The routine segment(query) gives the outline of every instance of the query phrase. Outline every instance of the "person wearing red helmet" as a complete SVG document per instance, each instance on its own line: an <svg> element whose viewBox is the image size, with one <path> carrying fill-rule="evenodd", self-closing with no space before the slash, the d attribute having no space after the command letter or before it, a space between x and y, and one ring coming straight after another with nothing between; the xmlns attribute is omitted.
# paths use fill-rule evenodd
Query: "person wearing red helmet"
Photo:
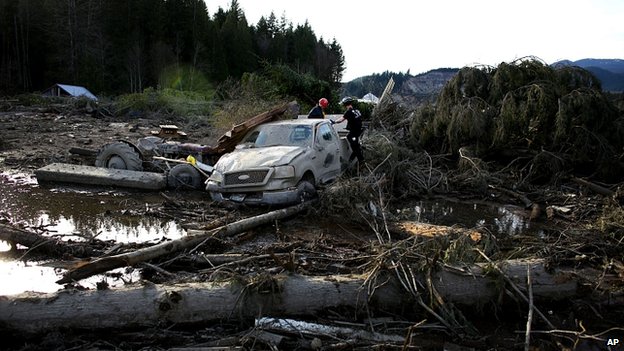
<svg viewBox="0 0 624 351"><path fill-rule="evenodd" d="M320 99L319 99L318 103L315 107L311 109L308 115L308 118L318 118L323 119L325 116L324 110L328 107L329 103L327 99L326 98L322 98Z"/></svg>

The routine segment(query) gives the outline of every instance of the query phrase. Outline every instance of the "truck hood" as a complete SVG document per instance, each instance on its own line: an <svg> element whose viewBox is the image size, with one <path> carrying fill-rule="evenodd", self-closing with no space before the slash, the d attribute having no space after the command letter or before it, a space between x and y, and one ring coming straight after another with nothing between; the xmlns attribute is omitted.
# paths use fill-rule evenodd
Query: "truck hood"
<svg viewBox="0 0 624 351"><path fill-rule="evenodd" d="M299 146L272 146L268 147L243 149L236 150L221 157L215 165L215 169L221 172L233 172L253 168L267 167L285 165L291 163L294 158L306 152L307 147Z"/></svg>

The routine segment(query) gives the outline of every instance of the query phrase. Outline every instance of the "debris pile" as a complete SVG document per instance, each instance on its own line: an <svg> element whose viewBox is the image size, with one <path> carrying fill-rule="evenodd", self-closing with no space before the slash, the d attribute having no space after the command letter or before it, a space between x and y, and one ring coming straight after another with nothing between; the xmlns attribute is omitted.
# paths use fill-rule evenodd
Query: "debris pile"
<svg viewBox="0 0 624 351"><path fill-rule="evenodd" d="M125 349L300 349L304 350L371 349L560 349L564 347L603 347L610 338L623 338L624 286L624 223L621 177L621 113L603 95L594 78L575 68L553 69L532 58L494 67L464 68L445 88L437 102L412 111L389 100L377 107L362 141L367 163L353 166L341 179L322 190L317 200L282 209L219 207L209 201L196 202L164 195L161 206L148 208L135 203L129 211L139 215L174 219L189 231L186 237L153 245L125 245L93 239L85 243L68 243L56 239L52 233L36 233L10 224L0 226L0 240L15 243L19 258L37 254L62 260L66 270L59 281L66 288L57 294L12 296L0 298L0 327L18 333L10 347L19 350L21 340L40 340L64 348L113 347ZM513 204L530 220L542 224L539 234L500 235L476 223L473 228L427 224L404 217L401 209L422 198ZM94 291L81 289L80 280L95 274L112 274L117 268L141 271L142 283L111 290L103 283ZM65 336L68 330L81 336L67 341L51 340L51 330ZM105 334L111 330L122 330L113 337Z"/></svg>

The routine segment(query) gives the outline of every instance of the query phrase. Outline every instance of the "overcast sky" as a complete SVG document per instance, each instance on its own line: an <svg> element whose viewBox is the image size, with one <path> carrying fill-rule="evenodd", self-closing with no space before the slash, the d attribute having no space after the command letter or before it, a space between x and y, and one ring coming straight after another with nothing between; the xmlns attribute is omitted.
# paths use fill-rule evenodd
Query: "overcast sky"
<svg viewBox="0 0 624 351"><path fill-rule="evenodd" d="M527 56L535 56L549 64L562 59L576 60L586 58L624 58L624 0L446 0L377 0L316 0L312 1L280 0L237 0L250 25L255 25L261 16L267 17L273 11L278 19L284 14L295 26L307 20L317 37L329 41L335 38L342 47L346 62L343 81L349 81L357 77L385 71L404 72L408 70L414 75L437 68L448 67L459 68L470 65L480 64L493 66ZM232 0L205 0L211 16L220 7L228 9Z"/></svg>

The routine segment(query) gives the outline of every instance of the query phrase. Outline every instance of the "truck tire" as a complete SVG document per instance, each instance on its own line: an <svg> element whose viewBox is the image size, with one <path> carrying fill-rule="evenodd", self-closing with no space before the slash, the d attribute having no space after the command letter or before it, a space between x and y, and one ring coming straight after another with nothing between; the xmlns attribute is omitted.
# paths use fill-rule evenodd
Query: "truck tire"
<svg viewBox="0 0 624 351"><path fill-rule="evenodd" d="M172 168L169 172L167 176L167 183L168 187L177 189L181 188L200 189L202 184L202 177L198 170L193 166L189 164L178 164Z"/></svg>
<svg viewBox="0 0 624 351"><path fill-rule="evenodd" d="M306 179L303 179L298 183L297 188L299 192L299 197L302 203L303 202L313 199L317 197L317 192L316 188L312 182Z"/></svg>
<svg viewBox="0 0 624 351"><path fill-rule="evenodd" d="M98 153L96 157L95 166L99 167L130 170L137 171L143 171L143 163L140 154L129 144L122 142L115 142L104 146Z"/></svg>

